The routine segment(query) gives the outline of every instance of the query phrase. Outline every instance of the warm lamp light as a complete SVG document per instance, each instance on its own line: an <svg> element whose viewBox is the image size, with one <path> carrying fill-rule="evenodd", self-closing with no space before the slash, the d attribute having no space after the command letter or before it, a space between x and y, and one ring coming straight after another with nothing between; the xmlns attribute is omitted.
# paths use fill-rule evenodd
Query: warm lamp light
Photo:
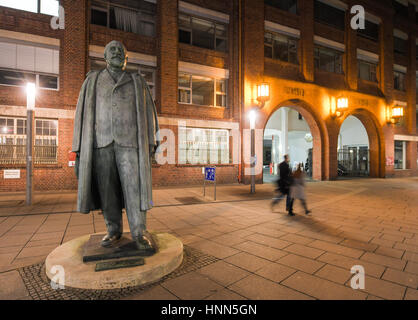
<svg viewBox="0 0 418 320"><path fill-rule="evenodd" d="M397 105L393 106L391 111L391 115L388 122L393 123L393 124L398 123L403 116L404 114L404 107L402 106Z"/></svg>
<svg viewBox="0 0 418 320"><path fill-rule="evenodd" d="M250 129L255 129L256 112L255 110L251 110L248 115L249 117L250 125Z"/></svg>
<svg viewBox="0 0 418 320"><path fill-rule="evenodd" d="M270 95L269 84L267 83L262 83L257 86L257 102L258 100L261 104L261 107L263 107L265 102L269 100L270 99Z"/></svg>
<svg viewBox="0 0 418 320"><path fill-rule="evenodd" d="M336 99L335 97L331 97L331 116L335 118L335 117L339 117L342 116L348 107L348 98L344 97L340 97Z"/></svg>

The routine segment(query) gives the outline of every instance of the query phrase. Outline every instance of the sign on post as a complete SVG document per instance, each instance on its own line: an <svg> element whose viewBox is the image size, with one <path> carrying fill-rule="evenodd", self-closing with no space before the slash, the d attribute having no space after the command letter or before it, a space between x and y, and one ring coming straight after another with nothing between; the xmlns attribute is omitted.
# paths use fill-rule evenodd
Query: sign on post
<svg viewBox="0 0 418 320"><path fill-rule="evenodd" d="M216 168L214 167L205 167L204 170L204 197L205 195L205 189L206 181L213 181L214 183L214 199L216 202Z"/></svg>

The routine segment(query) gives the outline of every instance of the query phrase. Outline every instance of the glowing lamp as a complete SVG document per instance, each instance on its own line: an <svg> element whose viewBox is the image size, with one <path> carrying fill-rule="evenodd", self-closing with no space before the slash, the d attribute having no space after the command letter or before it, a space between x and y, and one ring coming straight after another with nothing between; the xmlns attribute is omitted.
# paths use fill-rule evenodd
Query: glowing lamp
<svg viewBox="0 0 418 320"><path fill-rule="evenodd" d="M259 101L260 102L263 107L264 105L264 103L270 99L270 95L269 84L267 83L262 83L257 86L257 101Z"/></svg>
<svg viewBox="0 0 418 320"><path fill-rule="evenodd" d="M26 87L27 97L27 109L29 110L33 110L35 106L35 102L36 90L35 83L28 82Z"/></svg>

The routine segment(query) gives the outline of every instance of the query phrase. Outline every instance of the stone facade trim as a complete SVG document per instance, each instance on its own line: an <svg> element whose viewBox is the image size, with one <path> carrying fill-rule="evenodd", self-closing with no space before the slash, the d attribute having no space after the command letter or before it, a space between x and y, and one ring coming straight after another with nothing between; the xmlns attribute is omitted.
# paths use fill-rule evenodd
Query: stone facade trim
<svg viewBox="0 0 418 320"><path fill-rule="evenodd" d="M128 52L128 62L150 66L155 67L157 66L157 57L155 56L129 51ZM89 54L91 57L100 58L104 59L104 53L105 47L98 46L94 45L90 45L89 48Z"/></svg>
<svg viewBox="0 0 418 320"><path fill-rule="evenodd" d="M229 70L220 68L212 67L204 65L197 64L181 61L179 61L178 66L178 68L179 72L183 72L198 75L219 78L224 79L228 79L229 77Z"/></svg>
<svg viewBox="0 0 418 320"><path fill-rule="evenodd" d="M300 30L296 29L284 25L278 24L270 21L266 21L264 22L265 28L266 30L279 33L298 38L300 38Z"/></svg>
<svg viewBox="0 0 418 320"><path fill-rule="evenodd" d="M179 1L179 10L180 12L198 16L211 19L214 20L224 23L229 23L229 15L216 11L213 10L200 7L183 1Z"/></svg>

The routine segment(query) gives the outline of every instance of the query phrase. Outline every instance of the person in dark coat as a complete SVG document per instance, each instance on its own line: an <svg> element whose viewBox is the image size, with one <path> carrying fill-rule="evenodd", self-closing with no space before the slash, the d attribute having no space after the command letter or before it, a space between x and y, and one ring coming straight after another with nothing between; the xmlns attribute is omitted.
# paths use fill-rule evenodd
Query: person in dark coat
<svg viewBox="0 0 418 320"><path fill-rule="evenodd" d="M288 155L284 155L284 161L279 164L280 177L277 181L278 188L277 190L281 193L277 197L272 200L271 206L272 212L275 205L279 203L281 199L283 199L286 194L286 210L288 211L289 215L294 216L293 212L292 203L290 195L290 187L292 183L292 172L289 165L290 160Z"/></svg>

